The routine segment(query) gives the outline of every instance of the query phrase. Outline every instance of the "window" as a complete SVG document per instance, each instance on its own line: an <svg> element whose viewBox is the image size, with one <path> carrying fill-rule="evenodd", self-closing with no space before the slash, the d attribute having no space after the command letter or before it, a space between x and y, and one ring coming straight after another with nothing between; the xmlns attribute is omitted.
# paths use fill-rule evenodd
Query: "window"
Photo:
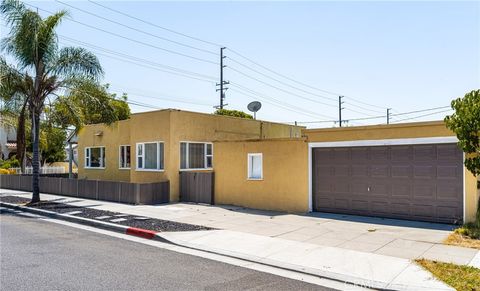
<svg viewBox="0 0 480 291"><path fill-rule="evenodd" d="M263 157L262 153L249 153L248 156L248 179L251 180L262 180L263 178Z"/></svg>
<svg viewBox="0 0 480 291"><path fill-rule="evenodd" d="M119 168L122 169L128 169L130 168L131 160L130 155L131 149L130 145L122 145L120 146L119 157Z"/></svg>
<svg viewBox="0 0 480 291"><path fill-rule="evenodd" d="M147 143L137 143L137 164L136 166L137 170L164 170L164 146L163 142L149 142Z"/></svg>
<svg viewBox="0 0 480 291"><path fill-rule="evenodd" d="M85 150L85 168L104 168L105 166L105 147L86 147Z"/></svg>
<svg viewBox="0 0 480 291"><path fill-rule="evenodd" d="M180 144L180 169L184 170L189 169L211 169L213 165L213 144L209 143L182 142Z"/></svg>

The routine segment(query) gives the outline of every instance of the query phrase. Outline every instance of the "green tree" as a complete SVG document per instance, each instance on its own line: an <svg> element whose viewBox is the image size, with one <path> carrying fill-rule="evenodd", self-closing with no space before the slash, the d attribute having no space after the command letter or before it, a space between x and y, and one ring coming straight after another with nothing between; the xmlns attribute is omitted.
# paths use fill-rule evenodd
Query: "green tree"
<svg viewBox="0 0 480 291"><path fill-rule="evenodd" d="M456 112L445 118L446 126L456 134L459 141L460 148L466 153L464 162L467 169L475 175L480 175L480 90L474 90L464 95L464 98L457 98L451 102L452 109Z"/></svg>
<svg viewBox="0 0 480 291"><path fill-rule="evenodd" d="M235 110L221 109L217 109L214 113L214 114L219 115L229 116L243 118L249 119L253 119L253 116L242 111Z"/></svg>
<svg viewBox="0 0 480 291"><path fill-rule="evenodd" d="M65 146L67 135L67 131L48 122L42 122L40 128L41 128L40 133L39 143L40 159L41 165L48 163L63 161L66 159ZM28 139L26 145L27 148L31 148L33 145L30 139ZM30 131L30 129L27 129L27 135Z"/></svg>
<svg viewBox="0 0 480 291"><path fill-rule="evenodd" d="M108 92L108 85L99 85L98 83L89 81L81 81L67 91L65 95L57 98L52 104L50 118L52 122L64 128L73 126L76 132L85 125L90 124L103 123L110 124L116 121L128 119L130 116L130 109L127 102L127 96L125 93L119 98L114 94Z"/></svg>
<svg viewBox="0 0 480 291"><path fill-rule="evenodd" d="M103 75L103 71L96 56L83 48L73 47L67 47L59 48L56 29L66 15L67 11L60 11L43 19L37 12L26 8L23 3L15 0L3 0L0 6L0 12L11 29L7 37L2 40L2 50L14 58L18 64L18 68L8 65L2 55L0 64L5 67L0 69L2 82L1 86L9 86L12 92L16 92L24 95L29 113L31 117L33 152L32 203L40 201L39 188L39 169L40 165L39 152L40 128L40 117L45 107L45 100L59 91L69 87L79 80L84 79L96 80Z"/></svg>

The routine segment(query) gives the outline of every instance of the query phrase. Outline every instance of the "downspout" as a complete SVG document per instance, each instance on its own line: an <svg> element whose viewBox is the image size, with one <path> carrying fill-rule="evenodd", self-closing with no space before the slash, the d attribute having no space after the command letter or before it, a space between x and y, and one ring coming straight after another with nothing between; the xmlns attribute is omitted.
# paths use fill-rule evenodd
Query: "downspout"
<svg viewBox="0 0 480 291"><path fill-rule="evenodd" d="M263 139L263 123L261 120L260 125L260 139Z"/></svg>
<svg viewBox="0 0 480 291"><path fill-rule="evenodd" d="M69 178L72 179L73 177L73 149L72 144L73 143L69 142Z"/></svg>

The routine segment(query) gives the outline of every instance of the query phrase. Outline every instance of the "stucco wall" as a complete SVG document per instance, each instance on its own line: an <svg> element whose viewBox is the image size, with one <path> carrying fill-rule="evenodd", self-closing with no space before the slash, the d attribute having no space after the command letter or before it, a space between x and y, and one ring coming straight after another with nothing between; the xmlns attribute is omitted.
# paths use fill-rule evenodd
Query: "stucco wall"
<svg viewBox="0 0 480 291"><path fill-rule="evenodd" d="M128 120L124 120L113 124L109 126L103 125L92 125L86 126L80 130L78 142L78 177L82 179L87 179L119 181L130 181L130 170L119 170L119 145L126 145L130 144L130 125ZM105 169L85 169L85 147L90 147L93 146L105 146Z"/></svg>
<svg viewBox="0 0 480 291"><path fill-rule="evenodd" d="M294 212L308 212L308 163L307 146L304 140L271 140L267 141L214 142L215 152L214 158L215 168L215 204L229 204L253 208ZM248 153L263 153L263 180L247 180L247 157Z"/></svg>
<svg viewBox="0 0 480 291"><path fill-rule="evenodd" d="M140 183L144 183L170 180L170 201L179 201L180 141L212 142L218 140L238 140L281 137L300 136L302 128L293 126L232 117L168 109L164 110L133 114L129 120L119 122L109 127L105 125L96 125L86 126L79 134L79 143L80 161L79 178L110 180L121 180ZM136 171L136 143L158 141L164 142L164 155L165 169L161 171ZM84 146L101 145L106 147L106 170L96 169L84 169ZM131 144L131 170L118 170L118 164L119 144ZM103 136L99 137L94 134L99 131L103 131ZM216 153L215 144L213 150L214 160ZM212 168L216 169L215 160Z"/></svg>
<svg viewBox="0 0 480 291"><path fill-rule="evenodd" d="M456 136L453 132L447 129L443 121L435 121L431 122L422 122L401 124L385 125L371 126L349 127L321 129L306 129L303 133L307 138L309 142L323 142L346 141L367 140L390 139L417 138ZM465 177L465 217L467 222L475 219L479 196L477 192L476 183L476 179L465 167L464 171Z"/></svg>
<svg viewBox="0 0 480 291"><path fill-rule="evenodd" d="M307 136L309 142L336 141L366 140L387 139L413 138L432 137L454 136L454 133L447 129L442 121L436 121L432 122L423 122L400 124L369 126L364 126L318 129L305 129L303 134Z"/></svg>

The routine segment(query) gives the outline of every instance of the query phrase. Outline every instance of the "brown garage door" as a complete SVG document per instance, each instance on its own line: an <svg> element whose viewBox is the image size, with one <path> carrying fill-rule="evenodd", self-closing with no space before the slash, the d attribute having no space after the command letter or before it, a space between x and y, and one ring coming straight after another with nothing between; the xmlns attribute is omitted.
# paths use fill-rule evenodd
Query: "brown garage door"
<svg viewBox="0 0 480 291"><path fill-rule="evenodd" d="M396 218L449 223L461 223L463 216L463 157L462 153L455 144L424 144L418 145L318 148L313 148L313 174L313 205L314 211L330 212Z"/></svg>

